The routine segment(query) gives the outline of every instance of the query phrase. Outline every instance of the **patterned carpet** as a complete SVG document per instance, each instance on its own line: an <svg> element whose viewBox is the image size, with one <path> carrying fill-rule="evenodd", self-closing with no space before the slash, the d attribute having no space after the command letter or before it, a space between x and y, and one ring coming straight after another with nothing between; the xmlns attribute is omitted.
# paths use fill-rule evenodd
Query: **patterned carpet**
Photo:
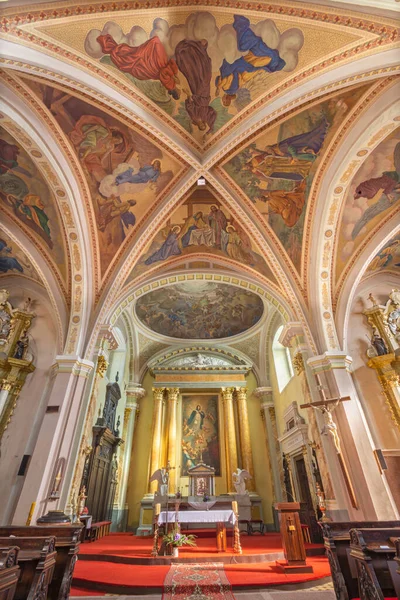
<svg viewBox="0 0 400 600"><path fill-rule="evenodd" d="M219 563L200 563L196 564L183 564L171 565L164 584L163 600L234 600L230 584L225 574L223 564Z"/></svg>

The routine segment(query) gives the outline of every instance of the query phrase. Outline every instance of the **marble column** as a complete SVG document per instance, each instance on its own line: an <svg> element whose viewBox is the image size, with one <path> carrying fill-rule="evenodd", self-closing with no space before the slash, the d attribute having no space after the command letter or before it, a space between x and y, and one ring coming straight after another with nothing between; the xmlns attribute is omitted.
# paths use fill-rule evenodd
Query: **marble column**
<svg viewBox="0 0 400 600"><path fill-rule="evenodd" d="M238 469L236 432L235 425L233 401L233 396L234 388L221 388L225 427L225 442L226 460L227 482L227 486L228 492L235 492L232 475Z"/></svg>
<svg viewBox="0 0 400 600"><path fill-rule="evenodd" d="M164 388L153 388L153 400L154 404L153 411L152 438L152 442L150 458L149 480L154 472L161 467L160 461L161 457L162 437L162 421L164 397ZM157 489L157 481L151 482L148 487L149 493L154 494Z"/></svg>
<svg viewBox="0 0 400 600"><path fill-rule="evenodd" d="M352 359L344 351L326 352L326 353L308 360L313 372L320 375L327 397L344 397L349 396L350 400L343 401L335 409L333 415L338 430L344 464L354 491L357 505L352 507L348 498L350 520L391 520L400 518L384 473L378 469L375 458L373 438L366 419L362 402L357 393L351 374L351 367ZM340 459L330 435L322 438L328 438L333 454ZM344 481L343 468L339 470ZM346 490L345 481L342 486Z"/></svg>
<svg viewBox="0 0 400 600"><path fill-rule="evenodd" d="M250 435L250 431L247 401L248 403L247 394L247 388L243 387L236 387L236 395L238 410L238 420L239 430L240 448L242 468L247 470L253 478L247 482L247 488L250 492L255 490L255 485L253 461Z"/></svg>
<svg viewBox="0 0 400 600"><path fill-rule="evenodd" d="M253 393L261 401L261 408L266 434L267 450L270 468L274 499L275 503L283 500L283 491L284 487L283 476L282 459L276 424L275 412L272 388L268 387L261 387L255 389Z"/></svg>
<svg viewBox="0 0 400 600"><path fill-rule="evenodd" d="M119 484L118 502L121 509L125 508L128 481L134 435L134 432L139 409L138 401L143 398L146 392L140 385L128 384L126 391L126 406L124 412L124 419L123 432L122 436L124 440L124 445L122 450L121 463L121 472Z"/></svg>
<svg viewBox="0 0 400 600"><path fill-rule="evenodd" d="M176 443L177 421L177 407L179 392L179 388L166 388L167 393L168 411L168 441L167 460L171 468L169 472L169 493L174 494L176 493L176 456L177 452Z"/></svg>

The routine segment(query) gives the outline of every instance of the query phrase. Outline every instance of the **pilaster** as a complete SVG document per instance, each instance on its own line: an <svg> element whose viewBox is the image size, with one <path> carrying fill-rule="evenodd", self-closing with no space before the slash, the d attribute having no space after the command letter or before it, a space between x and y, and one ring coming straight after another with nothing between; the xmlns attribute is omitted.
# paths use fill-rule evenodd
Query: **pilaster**
<svg viewBox="0 0 400 600"><path fill-rule="evenodd" d="M274 501L279 502L283 500L282 491L284 488L281 451L278 436L275 411L272 388L268 387L259 387L254 390L253 394L260 400L261 414L265 426L268 458L269 462L273 488Z"/></svg>
<svg viewBox="0 0 400 600"><path fill-rule="evenodd" d="M351 373L351 367L352 359L344 352L335 351L311 358L308 362L314 373L319 373L324 375L332 396L339 392L339 398L349 396L350 400L341 403L335 410L335 417L341 442L343 456L353 488L356 492L357 508L351 507L347 498L349 514L351 519L365 520L369 519L390 520L398 518L398 513L384 474L380 472L375 459L373 439L366 420L362 404L355 388ZM335 450L333 443L330 439L330 454L336 456L337 462L340 457ZM340 473L343 481L343 469L336 467L336 471Z"/></svg>
<svg viewBox="0 0 400 600"><path fill-rule="evenodd" d="M88 378L94 366L93 362L85 360L75 356L57 356L55 368L56 372L47 404L47 409L43 419L29 468L13 520L13 524L24 524L30 509L32 502L37 502L32 518L33 523L50 509L64 508L65 500L72 481L76 454L73 449L79 415ZM55 499L49 497L57 484L58 493ZM41 479L37 478L37 473L42 473Z"/></svg>

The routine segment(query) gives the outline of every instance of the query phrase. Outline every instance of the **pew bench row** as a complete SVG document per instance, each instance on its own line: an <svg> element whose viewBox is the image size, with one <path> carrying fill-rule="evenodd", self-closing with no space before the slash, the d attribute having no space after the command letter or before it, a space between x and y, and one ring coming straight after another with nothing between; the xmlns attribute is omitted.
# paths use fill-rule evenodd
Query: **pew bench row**
<svg viewBox="0 0 400 600"><path fill-rule="evenodd" d="M319 523L323 531L325 549L329 560L335 592L337 600L379 600L400 599L400 520L389 522L349 522Z"/></svg>
<svg viewBox="0 0 400 600"><path fill-rule="evenodd" d="M65 526L51 527L39 526L33 527L12 526L8 527L0 527L0 600L68 600L75 565L79 549L82 526Z"/></svg>

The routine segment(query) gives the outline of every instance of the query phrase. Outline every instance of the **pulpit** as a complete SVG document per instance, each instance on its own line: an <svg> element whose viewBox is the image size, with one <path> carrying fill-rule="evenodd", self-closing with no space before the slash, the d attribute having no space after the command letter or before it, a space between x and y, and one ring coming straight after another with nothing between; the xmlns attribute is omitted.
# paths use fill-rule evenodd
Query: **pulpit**
<svg viewBox="0 0 400 600"><path fill-rule="evenodd" d="M277 561L277 566L285 572L290 573L309 573L313 572L313 567L306 564L306 553L303 538L299 514L300 504L296 502L283 502L275 504L275 508L278 513L280 528L285 559L284 561Z"/></svg>

